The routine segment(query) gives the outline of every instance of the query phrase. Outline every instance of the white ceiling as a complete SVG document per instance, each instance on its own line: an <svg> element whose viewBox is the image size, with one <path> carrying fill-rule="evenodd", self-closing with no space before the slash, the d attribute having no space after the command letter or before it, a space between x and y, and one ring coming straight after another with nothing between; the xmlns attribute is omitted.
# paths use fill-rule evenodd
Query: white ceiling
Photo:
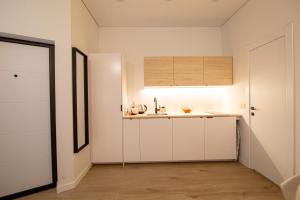
<svg viewBox="0 0 300 200"><path fill-rule="evenodd" d="M247 0L82 0L97 22L99 26L110 27L170 27L200 26L204 27L219 26L223 25L237 10L247 2Z"/></svg>

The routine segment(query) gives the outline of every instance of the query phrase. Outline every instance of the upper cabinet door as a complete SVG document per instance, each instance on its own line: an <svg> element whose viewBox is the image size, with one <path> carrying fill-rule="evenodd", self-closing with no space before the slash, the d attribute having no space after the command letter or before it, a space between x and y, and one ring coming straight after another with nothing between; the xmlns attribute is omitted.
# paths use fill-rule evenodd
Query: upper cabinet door
<svg viewBox="0 0 300 200"><path fill-rule="evenodd" d="M204 57L204 84L207 85L232 85L233 83L233 58L231 57L225 57L219 56L217 57Z"/></svg>
<svg viewBox="0 0 300 200"><path fill-rule="evenodd" d="M203 76L204 71L203 70L203 57L189 57L185 56L183 57L174 57L174 85L179 86L199 86L204 85Z"/></svg>
<svg viewBox="0 0 300 200"><path fill-rule="evenodd" d="M174 85L173 76L173 57L145 57L144 60L144 86L172 86Z"/></svg>

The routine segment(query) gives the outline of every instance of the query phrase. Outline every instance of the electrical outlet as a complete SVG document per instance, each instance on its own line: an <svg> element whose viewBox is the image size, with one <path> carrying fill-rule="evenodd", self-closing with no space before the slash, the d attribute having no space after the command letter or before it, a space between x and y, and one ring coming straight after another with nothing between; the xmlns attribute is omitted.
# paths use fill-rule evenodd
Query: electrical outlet
<svg viewBox="0 0 300 200"><path fill-rule="evenodd" d="M240 106L241 109L246 109L246 104L245 103L241 103Z"/></svg>

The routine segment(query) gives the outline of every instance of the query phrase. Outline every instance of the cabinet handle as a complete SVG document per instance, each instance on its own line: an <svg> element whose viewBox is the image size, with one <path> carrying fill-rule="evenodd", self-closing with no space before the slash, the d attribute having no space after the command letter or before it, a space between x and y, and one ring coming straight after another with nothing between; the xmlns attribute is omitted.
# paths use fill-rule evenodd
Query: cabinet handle
<svg viewBox="0 0 300 200"><path fill-rule="evenodd" d="M209 117L205 117L208 118L215 118L213 117L207 116Z"/></svg>

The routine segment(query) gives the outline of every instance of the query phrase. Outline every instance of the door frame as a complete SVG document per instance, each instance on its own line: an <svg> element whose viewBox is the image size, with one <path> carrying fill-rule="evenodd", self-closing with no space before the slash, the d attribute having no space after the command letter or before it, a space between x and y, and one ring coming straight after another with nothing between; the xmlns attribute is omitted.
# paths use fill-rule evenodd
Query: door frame
<svg viewBox="0 0 300 200"><path fill-rule="evenodd" d="M287 131L292 133L294 142L293 147L293 174L295 174L295 146L295 114L294 110L295 106L295 80L294 73L295 69L294 64L294 25L295 24L291 23L286 26L284 30L278 32L273 34L266 38L251 45L247 47L248 57L248 70L249 68L248 74L249 80L248 84L249 88L248 87L249 95L249 111L248 115L249 119L249 136L250 141L249 148L249 165L252 170L253 168L253 135L251 129L251 109L250 111L251 103L251 70L250 55L252 51L256 49L261 47L281 38L285 38L286 54L286 64L287 68L286 79L286 84L287 114L287 122L288 124Z"/></svg>
<svg viewBox="0 0 300 200"><path fill-rule="evenodd" d="M51 149L52 171L52 183L27 190L8 195L6 196L0 197L0 199L13 199L46 190L51 188L55 188L57 184L57 157L56 134L56 112L55 89L55 45L46 43L29 40L12 38L4 36L0 36L0 40L1 42L5 42L25 45L41 47L48 48L49 50L49 80L50 102L50 117L51 139Z"/></svg>

